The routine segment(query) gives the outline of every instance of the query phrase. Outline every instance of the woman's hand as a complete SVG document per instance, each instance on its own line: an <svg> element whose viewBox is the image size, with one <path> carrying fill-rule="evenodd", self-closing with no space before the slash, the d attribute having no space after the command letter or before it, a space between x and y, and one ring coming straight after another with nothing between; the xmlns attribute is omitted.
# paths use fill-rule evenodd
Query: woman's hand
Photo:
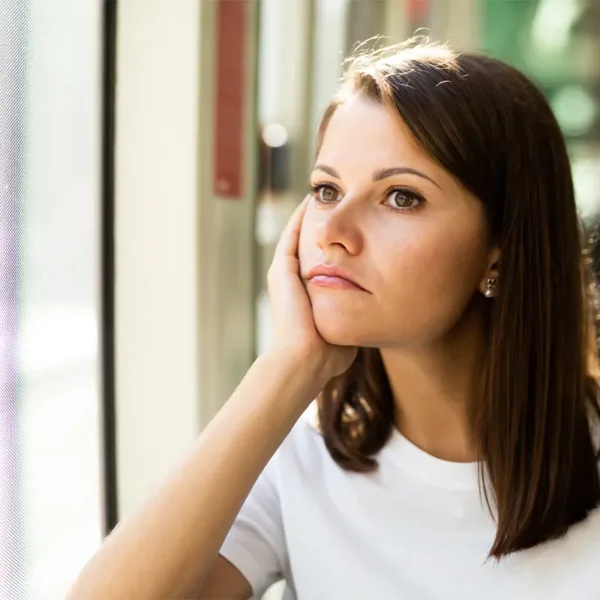
<svg viewBox="0 0 600 600"><path fill-rule="evenodd" d="M281 235L268 274L268 288L274 322L274 334L270 352L284 360L292 360L297 362L299 368L307 369L307 376L315 377L321 388L332 378L345 372L356 358L357 348L331 345L322 338L317 329L315 324L310 300L301 277L298 255L298 244L302 222L309 199L308 196L294 212Z"/></svg>

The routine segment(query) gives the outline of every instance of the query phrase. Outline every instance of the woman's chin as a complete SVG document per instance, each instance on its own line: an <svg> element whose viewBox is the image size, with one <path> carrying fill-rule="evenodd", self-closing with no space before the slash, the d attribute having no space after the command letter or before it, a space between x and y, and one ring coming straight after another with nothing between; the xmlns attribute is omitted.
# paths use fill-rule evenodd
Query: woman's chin
<svg viewBox="0 0 600 600"><path fill-rule="evenodd" d="M362 332L362 324L355 319L339 310L333 313L328 311L316 310L313 307L313 312L316 328L323 339L330 344L342 346L361 346L364 342Z"/></svg>

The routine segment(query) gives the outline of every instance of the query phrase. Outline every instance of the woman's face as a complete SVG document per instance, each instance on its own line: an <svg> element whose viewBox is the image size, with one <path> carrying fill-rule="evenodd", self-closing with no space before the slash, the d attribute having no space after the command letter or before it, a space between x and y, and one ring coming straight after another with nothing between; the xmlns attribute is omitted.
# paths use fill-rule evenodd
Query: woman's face
<svg viewBox="0 0 600 600"><path fill-rule="evenodd" d="M387 106L356 96L340 105L329 121L311 178L313 193L303 221L299 247L300 268L312 305L316 325L323 338L332 344L372 347L419 345L439 339L457 324L479 290L483 290L496 251L489 247L483 205L446 171L425 154L395 111ZM336 287L339 280L317 277L310 280L310 271L319 265L336 266L346 271L345 275L358 284L360 288Z"/></svg>

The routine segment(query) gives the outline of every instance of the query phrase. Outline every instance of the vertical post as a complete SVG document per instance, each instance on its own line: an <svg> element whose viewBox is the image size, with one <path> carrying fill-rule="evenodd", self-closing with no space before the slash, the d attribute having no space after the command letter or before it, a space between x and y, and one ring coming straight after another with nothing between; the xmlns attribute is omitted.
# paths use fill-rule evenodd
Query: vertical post
<svg viewBox="0 0 600 600"><path fill-rule="evenodd" d="M315 15L314 42L315 64L312 87L313 91L311 116L309 126L311 132L313 132L310 155L314 155L315 143L315 133L323 112L337 90L340 78L343 71L343 63L347 37L346 29L349 0L316 0Z"/></svg>
<svg viewBox="0 0 600 600"><path fill-rule="evenodd" d="M128 0L118 3L116 112L114 221L116 286L115 295L116 414L119 517L124 518L136 510L170 471L174 463L189 447L198 434L199 361L197 331L198 294L205 292L198 285L197 264L200 259L197 252L198 168L205 158L198 153L198 111L200 70L201 6L215 3L197 0Z"/></svg>
<svg viewBox="0 0 600 600"><path fill-rule="evenodd" d="M200 59L197 180L197 227L198 335L199 429L203 428L227 400L254 360L255 336L254 300L255 296L255 278L254 227L258 171L257 72L259 0L218 0L214 2L200 2ZM236 123L235 131L231 130L230 123ZM230 39L237 32L237 40Z"/></svg>
<svg viewBox="0 0 600 600"><path fill-rule="evenodd" d="M102 305L101 329L102 333L102 376L101 380L102 390L103 470L103 496L104 502L103 521L103 531L107 536L118 522L118 500L116 460L115 368L115 348L114 329L115 325L114 302L115 269L114 264L114 157L115 103L116 35L117 2L113 0L105 0L103 6L103 80L102 125L103 129L102 152L102 193L101 216L102 237L101 241Z"/></svg>

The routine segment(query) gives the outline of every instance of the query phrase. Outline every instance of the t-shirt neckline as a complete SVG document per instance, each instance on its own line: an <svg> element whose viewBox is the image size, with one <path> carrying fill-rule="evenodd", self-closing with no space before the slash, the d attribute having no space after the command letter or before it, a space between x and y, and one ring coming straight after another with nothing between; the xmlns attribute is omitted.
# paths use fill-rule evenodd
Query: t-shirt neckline
<svg viewBox="0 0 600 600"><path fill-rule="evenodd" d="M380 460L384 460L394 464L404 472L433 486L438 487L457 490L469 490L478 488L478 462L465 463L451 462L440 459L429 454L412 443L394 426L389 439L379 455Z"/></svg>

